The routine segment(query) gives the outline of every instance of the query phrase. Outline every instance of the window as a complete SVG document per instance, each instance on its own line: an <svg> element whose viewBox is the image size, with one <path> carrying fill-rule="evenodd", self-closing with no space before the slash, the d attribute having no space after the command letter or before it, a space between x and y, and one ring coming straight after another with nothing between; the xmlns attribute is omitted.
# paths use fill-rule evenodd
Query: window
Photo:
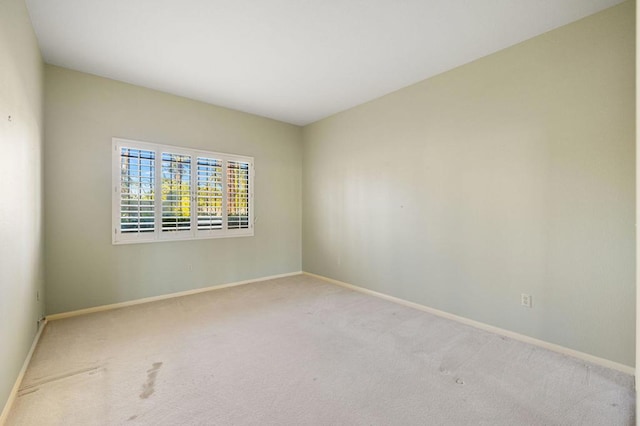
<svg viewBox="0 0 640 426"><path fill-rule="evenodd" d="M253 236L253 158L114 138L113 143L113 244L171 240L244 236Z"/></svg>

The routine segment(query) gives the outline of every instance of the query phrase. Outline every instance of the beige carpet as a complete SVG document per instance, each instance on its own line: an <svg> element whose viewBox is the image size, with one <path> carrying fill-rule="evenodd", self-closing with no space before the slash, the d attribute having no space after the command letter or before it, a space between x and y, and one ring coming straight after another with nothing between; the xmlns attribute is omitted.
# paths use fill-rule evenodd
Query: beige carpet
<svg viewBox="0 0 640 426"><path fill-rule="evenodd" d="M48 323L10 415L8 425L466 425L630 425L634 423L633 377L362 294L306 276L295 276Z"/></svg>

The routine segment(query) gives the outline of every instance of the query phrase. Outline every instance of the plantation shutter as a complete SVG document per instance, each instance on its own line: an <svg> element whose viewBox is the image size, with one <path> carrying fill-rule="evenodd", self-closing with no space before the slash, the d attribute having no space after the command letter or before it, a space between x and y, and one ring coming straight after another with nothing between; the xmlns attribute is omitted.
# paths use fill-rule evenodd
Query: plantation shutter
<svg viewBox="0 0 640 426"><path fill-rule="evenodd" d="M191 157L187 155L163 152L162 157L161 183L162 193L162 232L178 232L191 230Z"/></svg>
<svg viewBox="0 0 640 426"><path fill-rule="evenodd" d="M155 231L155 151L122 147L119 153L120 160L119 231L123 234L151 233Z"/></svg>
<svg viewBox="0 0 640 426"><path fill-rule="evenodd" d="M222 160L202 157L198 157L197 162L197 176L196 180L197 190L196 198L197 202L197 230L221 230L223 227L222 219L223 203L223 171Z"/></svg>
<svg viewBox="0 0 640 426"><path fill-rule="evenodd" d="M113 169L112 216L112 240L113 244L208 238L253 236L253 157L219 153L188 148L113 138L112 165Z"/></svg>
<svg viewBox="0 0 640 426"><path fill-rule="evenodd" d="M227 163L227 229L249 229L250 196L250 165L248 162L234 161L229 160Z"/></svg>

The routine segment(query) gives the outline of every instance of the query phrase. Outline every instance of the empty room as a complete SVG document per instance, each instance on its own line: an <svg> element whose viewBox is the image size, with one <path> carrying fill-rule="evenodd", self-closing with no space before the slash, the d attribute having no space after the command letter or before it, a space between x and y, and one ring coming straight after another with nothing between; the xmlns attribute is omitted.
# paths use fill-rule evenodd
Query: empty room
<svg viewBox="0 0 640 426"><path fill-rule="evenodd" d="M633 0L371 0L183 0L0 0L0 265L0 425L636 425L636 122L636 6Z"/></svg>

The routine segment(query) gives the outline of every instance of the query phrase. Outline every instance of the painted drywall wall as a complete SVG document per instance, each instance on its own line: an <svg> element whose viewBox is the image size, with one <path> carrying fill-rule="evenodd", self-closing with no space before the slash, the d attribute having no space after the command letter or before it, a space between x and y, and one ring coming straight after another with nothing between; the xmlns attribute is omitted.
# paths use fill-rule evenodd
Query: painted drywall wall
<svg viewBox="0 0 640 426"><path fill-rule="evenodd" d="M640 134L640 75L636 72L636 115L635 119L636 125L636 158L635 162L636 178L636 223L640 223L640 177L637 173L637 170L640 169L640 153L637 149L637 141ZM636 351L635 366L640 365L640 316L637 315L640 311L640 293L639 289L640 283L640 270L637 266L640 262L640 240L636 231L636 279L635 283L636 289ZM637 47L640 43L640 30L636 24L635 32L636 48L636 70L640 68L640 57L637 53ZM636 419L640 419L640 393L636 391ZM636 22L640 21L640 9L636 7Z"/></svg>
<svg viewBox="0 0 640 426"><path fill-rule="evenodd" d="M634 365L635 302L634 157L634 4L628 2L368 103L303 128L303 270L347 282L631 366ZM521 293L533 295L533 308L520 306Z"/></svg>
<svg viewBox="0 0 640 426"><path fill-rule="evenodd" d="M272 275L301 270L301 131L299 127L87 74L47 65L45 69L45 182L46 232L45 253L47 273L47 313L51 314ZM111 157L112 136L255 157L255 236L248 237L117 245L111 245Z"/></svg>
<svg viewBox="0 0 640 426"><path fill-rule="evenodd" d="M0 170L0 192L3 198L0 202L0 412L6 402L35 336L38 321L44 313L43 265L42 192L42 168L41 164L43 133L42 118L43 88L43 64L35 35L23 0L2 0L0 4L0 151L2 155Z"/></svg>

